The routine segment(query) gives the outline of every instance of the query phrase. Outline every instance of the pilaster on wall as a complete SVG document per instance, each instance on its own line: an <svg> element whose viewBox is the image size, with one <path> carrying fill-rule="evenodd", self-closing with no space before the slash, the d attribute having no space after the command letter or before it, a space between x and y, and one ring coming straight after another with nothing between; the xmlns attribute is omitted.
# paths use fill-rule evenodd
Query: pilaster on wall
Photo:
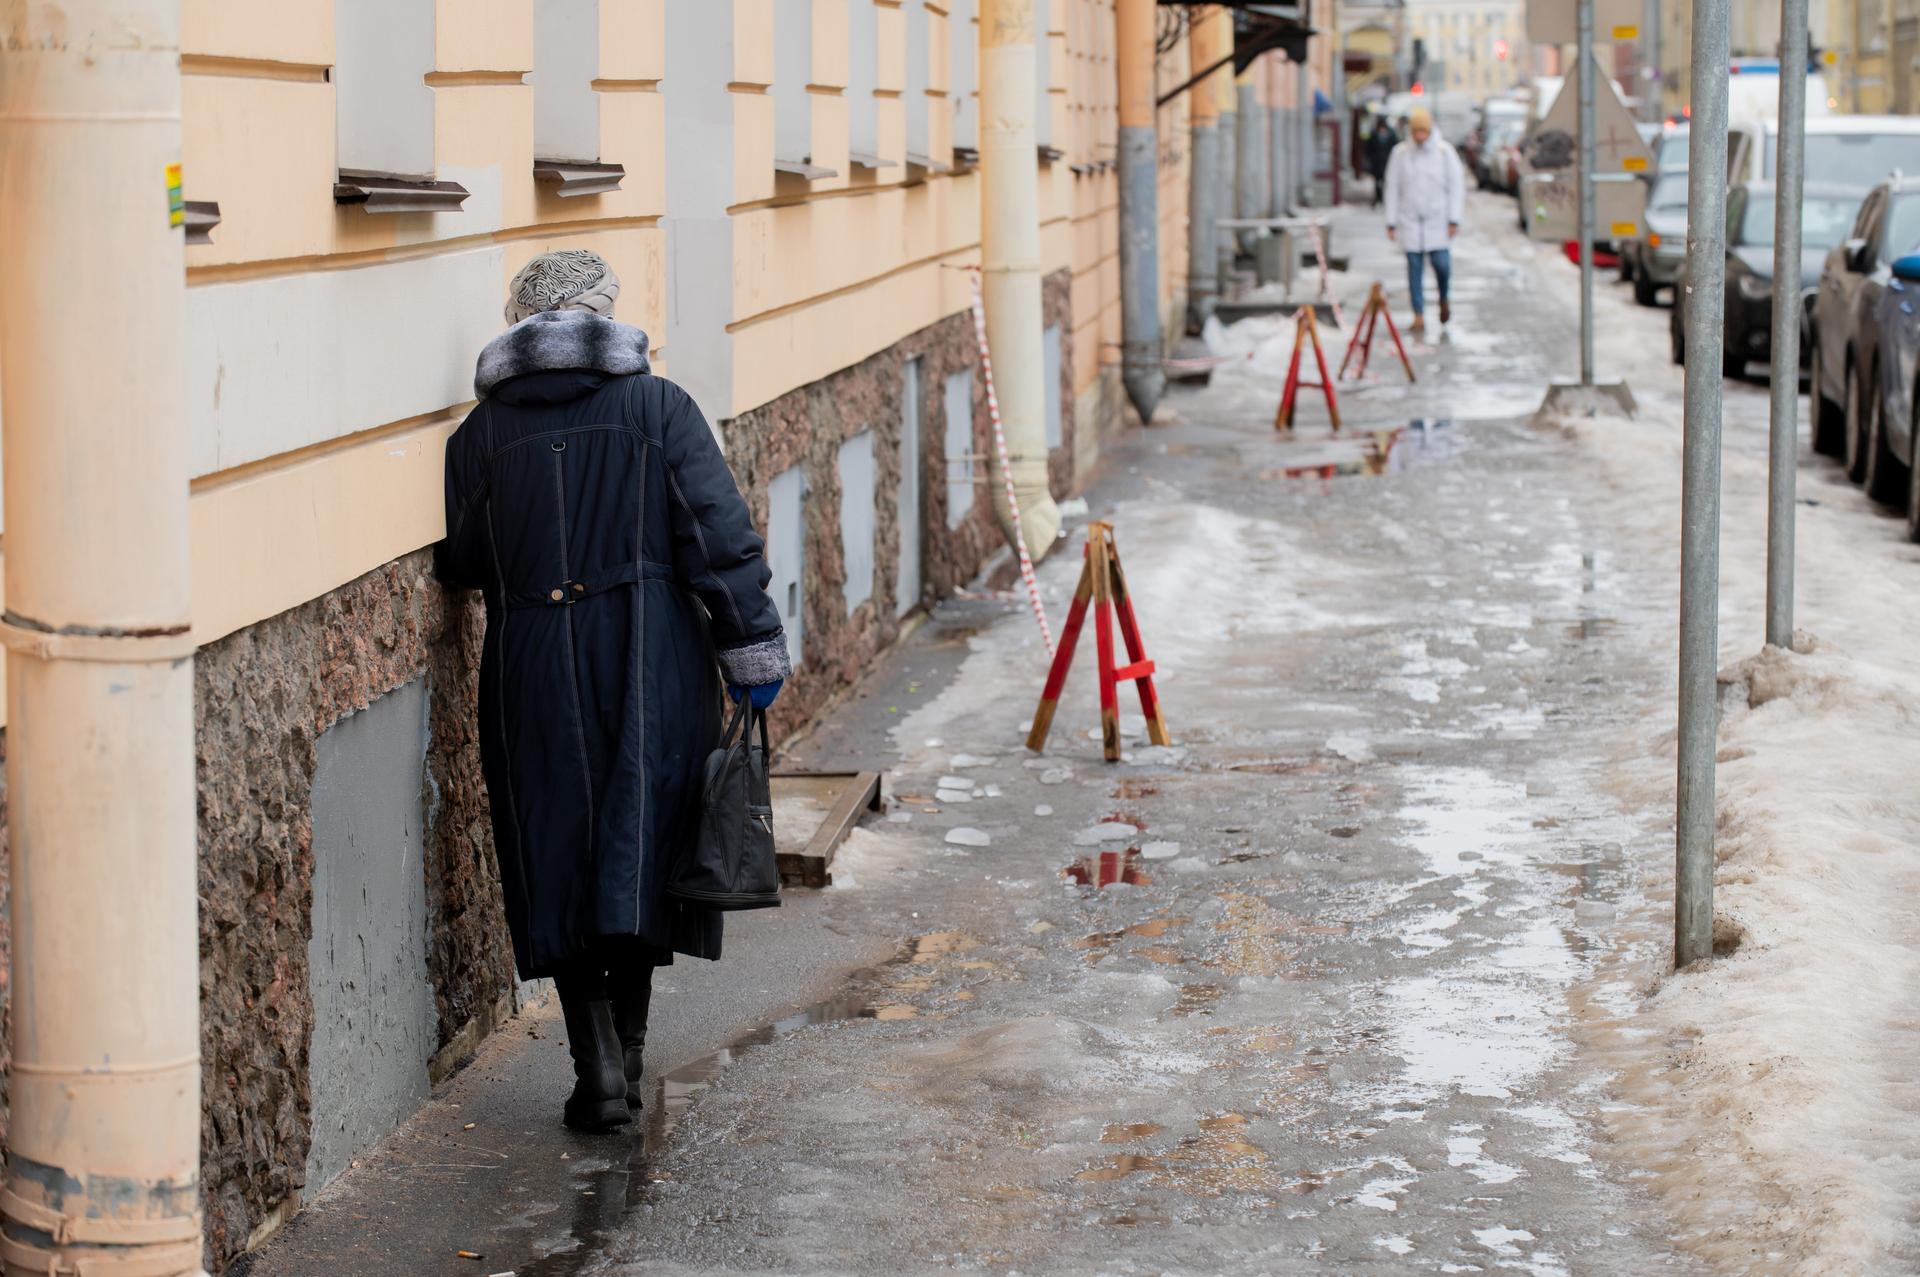
<svg viewBox="0 0 1920 1277"><path fill-rule="evenodd" d="M732 91L738 70L736 0L705 0L700 5L671 4L665 18L666 43L674 53L660 82L667 117L665 227L667 239L667 341L672 355L662 369L683 386L714 423L734 414L733 363L730 333L733 263L732 231L728 211L736 195L736 101L752 96ZM771 173L771 115L763 120L767 166ZM765 0L742 0L757 11ZM763 68L763 83L771 80L770 68Z"/></svg>

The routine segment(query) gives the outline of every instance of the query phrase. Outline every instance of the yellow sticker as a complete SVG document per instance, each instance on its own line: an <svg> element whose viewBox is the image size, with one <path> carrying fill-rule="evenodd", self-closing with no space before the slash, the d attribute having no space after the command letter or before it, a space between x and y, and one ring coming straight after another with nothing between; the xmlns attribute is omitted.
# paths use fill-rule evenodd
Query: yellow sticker
<svg viewBox="0 0 1920 1277"><path fill-rule="evenodd" d="M1637 40L1639 36L1639 27L1635 25L1617 25L1612 28L1612 37L1614 41L1628 41Z"/></svg>
<svg viewBox="0 0 1920 1277"><path fill-rule="evenodd" d="M1643 156L1629 156L1622 159L1621 166L1623 171L1636 173L1645 171L1648 167L1648 159Z"/></svg>
<svg viewBox="0 0 1920 1277"><path fill-rule="evenodd" d="M170 227L177 227L184 224L184 209L182 179L182 165L176 162L166 165L165 174L167 189Z"/></svg>
<svg viewBox="0 0 1920 1277"><path fill-rule="evenodd" d="M1637 232L1639 226L1634 222L1616 222L1611 224L1611 235L1616 238L1625 238L1634 236Z"/></svg>
<svg viewBox="0 0 1920 1277"><path fill-rule="evenodd" d="M1834 66L1838 64L1839 60L1839 56L1836 50L1830 49L1822 51L1821 57L1825 65Z"/></svg>

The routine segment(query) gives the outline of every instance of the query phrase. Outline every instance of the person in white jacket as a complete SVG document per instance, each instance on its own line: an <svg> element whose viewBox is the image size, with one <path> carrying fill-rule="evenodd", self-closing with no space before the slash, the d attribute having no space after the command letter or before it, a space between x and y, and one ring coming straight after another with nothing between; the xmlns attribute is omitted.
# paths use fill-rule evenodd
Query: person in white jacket
<svg viewBox="0 0 1920 1277"><path fill-rule="evenodd" d="M1464 168L1453 146L1436 132L1430 112L1418 107L1409 114L1408 136L1393 149L1385 175L1387 236L1402 246L1407 257L1414 332L1424 332L1424 276L1426 263L1431 260L1439 291L1439 319L1442 326L1449 321L1450 243L1458 231L1464 212Z"/></svg>

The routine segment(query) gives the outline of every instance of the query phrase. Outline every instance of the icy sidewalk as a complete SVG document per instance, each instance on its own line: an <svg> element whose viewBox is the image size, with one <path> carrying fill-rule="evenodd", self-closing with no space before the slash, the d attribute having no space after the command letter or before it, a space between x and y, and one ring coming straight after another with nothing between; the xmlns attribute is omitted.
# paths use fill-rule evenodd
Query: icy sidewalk
<svg viewBox="0 0 1920 1277"><path fill-rule="evenodd" d="M1650 1162L1686 1245L1736 1272L1871 1273L1920 1269L1920 1094L1912 1075L1920 1051L1920 782L1920 550L1828 460L1808 452L1802 400L1796 651L1761 650L1765 580L1767 410L1764 384L1727 382L1721 630L1722 676L1715 928L1718 956L1709 968L1668 977L1640 1011L1616 1019L1606 1035L1637 1108L1616 1119L1625 1146ZM1667 311L1633 307L1620 287L1599 290L1600 370L1628 372L1644 409L1638 421L1573 423L1566 428L1608 467L1611 504L1663 586L1659 604L1677 617L1681 370L1665 360ZM1674 776L1671 697L1624 740L1620 787L1639 806L1670 809ZM1572 271L1552 260L1541 264L1542 291L1568 296ZM1654 891L1671 893L1671 862L1659 866Z"/></svg>

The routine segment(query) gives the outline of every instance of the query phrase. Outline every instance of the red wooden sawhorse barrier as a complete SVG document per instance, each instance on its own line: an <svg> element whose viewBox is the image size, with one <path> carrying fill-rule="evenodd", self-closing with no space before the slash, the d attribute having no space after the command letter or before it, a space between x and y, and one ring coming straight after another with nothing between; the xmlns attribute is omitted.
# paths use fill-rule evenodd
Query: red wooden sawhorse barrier
<svg viewBox="0 0 1920 1277"><path fill-rule="evenodd" d="M1035 753L1043 750L1071 664L1077 643L1090 603L1094 612L1103 745L1105 761L1118 762L1121 755L1116 686L1123 681L1135 681L1152 744L1165 746L1171 743L1153 683L1154 663L1147 658L1110 524L1098 520L1089 525L1083 570L1026 744ZM1130 664L1115 668L1112 628L1116 617Z"/></svg>
<svg viewBox="0 0 1920 1277"><path fill-rule="evenodd" d="M1357 379L1365 375L1373 339L1380 321L1384 319L1389 334L1410 383L1417 380L1396 325L1392 319L1383 287L1377 280L1373 285L1340 366L1339 377L1346 378L1348 366L1358 351L1359 359L1352 376Z"/></svg>
<svg viewBox="0 0 1920 1277"><path fill-rule="evenodd" d="M1291 431L1294 423L1298 392L1302 387L1322 389L1328 407L1333 433L1339 433L1340 422L1334 387L1318 334L1314 308L1308 304L1297 311L1296 337L1285 385L1274 423L1274 429ZM1305 381L1301 376L1301 363L1305 346L1310 342L1318 368L1320 381Z"/></svg>

